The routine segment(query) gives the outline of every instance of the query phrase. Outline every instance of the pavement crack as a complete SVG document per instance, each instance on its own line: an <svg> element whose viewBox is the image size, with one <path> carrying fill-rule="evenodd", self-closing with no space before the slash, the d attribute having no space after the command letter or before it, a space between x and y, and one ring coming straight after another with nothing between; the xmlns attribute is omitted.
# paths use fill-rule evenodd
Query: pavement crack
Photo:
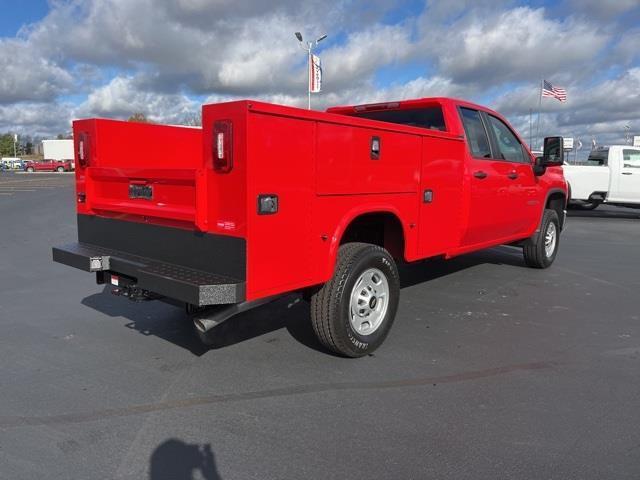
<svg viewBox="0 0 640 480"><path fill-rule="evenodd" d="M98 410L84 413L73 413L45 416L12 416L0 417L0 428L8 428L34 426L42 426L91 422L110 418L131 416L169 410L221 403L255 400L271 398L339 391L355 391L380 390L463 382L498 376L517 372L548 369L558 366L560 362L533 362L447 375L409 379L368 382L348 382L302 385L239 393L219 394L172 400L123 407Z"/></svg>

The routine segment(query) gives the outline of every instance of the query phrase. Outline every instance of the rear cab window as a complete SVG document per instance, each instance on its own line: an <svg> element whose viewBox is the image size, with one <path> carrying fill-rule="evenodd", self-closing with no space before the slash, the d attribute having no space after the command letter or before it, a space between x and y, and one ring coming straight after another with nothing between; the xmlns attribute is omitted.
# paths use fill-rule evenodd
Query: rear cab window
<svg viewBox="0 0 640 480"><path fill-rule="evenodd" d="M391 123L404 125L433 130L446 131L446 126L441 106L427 106L422 108L391 110L378 110L359 112L354 116Z"/></svg>
<svg viewBox="0 0 640 480"><path fill-rule="evenodd" d="M587 159L583 164L589 166L607 166L608 162L609 148L599 148L601 149L591 151Z"/></svg>

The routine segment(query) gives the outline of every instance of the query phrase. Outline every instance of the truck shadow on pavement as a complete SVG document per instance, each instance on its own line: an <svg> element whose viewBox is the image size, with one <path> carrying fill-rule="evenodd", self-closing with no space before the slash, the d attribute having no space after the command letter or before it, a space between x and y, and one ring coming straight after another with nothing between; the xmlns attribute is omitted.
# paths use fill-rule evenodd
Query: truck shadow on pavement
<svg viewBox="0 0 640 480"><path fill-rule="evenodd" d="M146 336L155 336L181 347L200 357L212 349L218 349L230 346L285 328L294 339L310 348L325 351L314 336L310 322L303 320L309 317L308 302L300 301L296 296L288 295L262 307L239 314L216 327L211 336L212 345L206 346L200 341L191 321L184 310L158 301L135 303L120 297L114 297L110 292L110 287L105 287L103 291L84 298L81 304L110 317L127 319L126 327Z"/></svg>
<svg viewBox="0 0 640 480"><path fill-rule="evenodd" d="M135 303L110 294L110 287L105 287L103 292L90 295L82 300L82 304L103 314L113 318L121 317L130 321L125 326L146 336L155 336L181 347L200 357L212 349L219 349L234 345L284 328L295 340L309 348L331 354L316 339L309 318L309 303L294 295L286 295L267 305L239 314L216 327L210 338L213 345L206 346L201 343L190 320L184 310L158 301ZM449 260L433 259L399 266L401 281L401 288L406 288L484 264L507 265L526 268L522 256L521 250L511 247L498 247L493 249L466 255ZM278 339L266 339L267 343Z"/></svg>
<svg viewBox="0 0 640 480"><path fill-rule="evenodd" d="M154 450L150 459L149 480L191 480L195 478L201 478L207 480L221 480L221 476L217 470L214 455L210 444L188 444L178 439L173 438L165 441ZM194 477L196 473L200 475Z"/></svg>
<svg viewBox="0 0 640 480"><path fill-rule="evenodd" d="M640 219L640 210L636 210L625 208L610 207L612 209L605 209L599 208L595 210L589 210L571 209L567 211L568 217L591 218L625 219L631 219L633 220Z"/></svg>

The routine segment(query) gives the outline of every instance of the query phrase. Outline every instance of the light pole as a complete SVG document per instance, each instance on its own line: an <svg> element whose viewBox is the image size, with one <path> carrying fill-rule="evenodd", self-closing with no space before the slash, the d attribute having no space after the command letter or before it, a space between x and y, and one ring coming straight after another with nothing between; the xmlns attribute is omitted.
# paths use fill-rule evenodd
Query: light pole
<svg viewBox="0 0 640 480"><path fill-rule="evenodd" d="M305 46L301 32L295 32L295 36L300 43L300 47L307 52L308 62L308 109L311 110L311 91L310 84L311 86L312 64L312 52L314 47L318 45L318 43L327 38L327 35L325 34L321 36L313 42L314 41L308 41Z"/></svg>

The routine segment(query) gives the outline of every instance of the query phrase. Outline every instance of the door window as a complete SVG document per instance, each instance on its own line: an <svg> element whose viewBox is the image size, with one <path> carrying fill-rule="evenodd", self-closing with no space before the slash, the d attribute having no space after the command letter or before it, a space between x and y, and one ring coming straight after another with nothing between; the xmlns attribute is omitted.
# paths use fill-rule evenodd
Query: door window
<svg viewBox="0 0 640 480"><path fill-rule="evenodd" d="M623 152L623 168L640 168L640 150L624 149Z"/></svg>
<svg viewBox="0 0 640 480"><path fill-rule="evenodd" d="M479 112L476 110L465 108L460 108L461 116L467 139L470 148L473 156L477 158L491 158L491 153L490 146L486 131Z"/></svg>
<svg viewBox="0 0 640 480"><path fill-rule="evenodd" d="M495 117L489 116L491 127L495 135L499 151L498 154L498 158L513 162L526 163L522 146L515 135L502 121Z"/></svg>

